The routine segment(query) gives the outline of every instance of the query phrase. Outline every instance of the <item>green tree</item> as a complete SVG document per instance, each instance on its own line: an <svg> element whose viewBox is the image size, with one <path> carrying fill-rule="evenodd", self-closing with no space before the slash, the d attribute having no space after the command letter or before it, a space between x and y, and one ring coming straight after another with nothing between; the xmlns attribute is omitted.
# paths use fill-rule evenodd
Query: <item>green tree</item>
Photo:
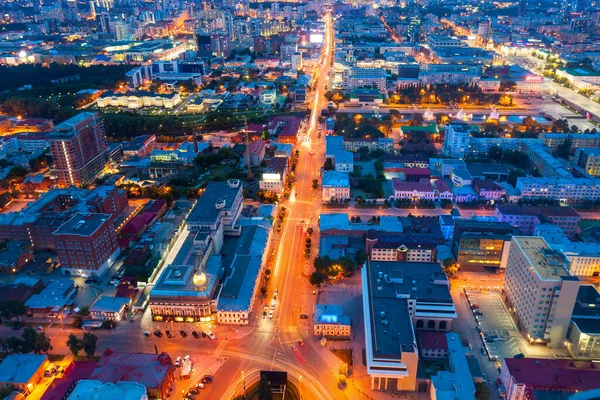
<svg viewBox="0 0 600 400"><path fill-rule="evenodd" d="M475 398L478 400L489 400L491 396L490 390L486 383L480 382L479 382L475 384L476 391L475 392Z"/></svg>
<svg viewBox="0 0 600 400"><path fill-rule="evenodd" d="M357 251L355 255L356 263L358 265L363 265L367 260L367 253L365 252L366 251L361 249Z"/></svg>
<svg viewBox="0 0 600 400"><path fill-rule="evenodd" d="M13 353L22 353L23 351L23 340L17 337L11 336L12 337L8 337L5 341L5 345L8 352L12 354Z"/></svg>
<svg viewBox="0 0 600 400"><path fill-rule="evenodd" d="M271 391L271 387L269 382L265 375L262 375L259 384L258 388L257 393L258 400L272 400L273 398Z"/></svg>
<svg viewBox="0 0 600 400"><path fill-rule="evenodd" d="M11 320L16 317L17 323L20 323L19 316L26 315L26 308L22 302L14 300L6 300L0 303L0 314L3 319Z"/></svg>
<svg viewBox="0 0 600 400"><path fill-rule="evenodd" d="M77 336L73 334L70 334L66 343L72 353L75 357L77 357L79 353L83 348L83 344L81 340L82 339L77 338Z"/></svg>
<svg viewBox="0 0 600 400"><path fill-rule="evenodd" d="M43 353L48 354L49 351L53 349L51 345L51 339L46 336L45 332L36 333L38 332L36 332L35 343L34 341L33 351L37 354Z"/></svg>
<svg viewBox="0 0 600 400"><path fill-rule="evenodd" d="M86 334L85 332L81 341L82 343L82 347L88 358L89 357L93 357L96 351L98 337L92 333L86 332Z"/></svg>
<svg viewBox="0 0 600 400"><path fill-rule="evenodd" d="M566 139L563 143L558 146L556 152L556 156L564 159L567 160L569 159L571 153L572 143L573 143L571 139Z"/></svg>
<svg viewBox="0 0 600 400"><path fill-rule="evenodd" d="M502 149L498 146L491 146L488 152L488 158L492 159L493 160L500 160L502 157Z"/></svg>
<svg viewBox="0 0 600 400"><path fill-rule="evenodd" d="M35 350L35 344L37 336L37 333L33 328L29 327L25 327L22 334L23 344L22 352L24 353L28 353Z"/></svg>
<svg viewBox="0 0 600 400"><path fill-rule="evenodd" d="M71 325L74 328L81 329L81 328L83 324L83 320L81 316L77 315L73 317Z"/></svg>
<svg viewBox="0 0 600 400"><path fill-rule="evenodd" d="M327 158L324 164L324 171L333 170L334 168L333 160L331 158Z"/></svg>
<svg viewBox="0 0 600 400"><path fill-rule="evenodd" d="M326 279L327 278L326 274L320 271L315 271L310 275L309 280L310 284L314 286L318 286L323 283Z"/></svg>

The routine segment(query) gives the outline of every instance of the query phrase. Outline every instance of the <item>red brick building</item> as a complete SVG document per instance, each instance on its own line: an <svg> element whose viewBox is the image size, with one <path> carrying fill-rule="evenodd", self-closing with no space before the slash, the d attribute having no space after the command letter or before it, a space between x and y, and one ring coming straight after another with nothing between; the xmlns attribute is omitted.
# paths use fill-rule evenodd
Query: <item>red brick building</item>
<svg viewBox="0 0 600 400"><path fill-rule="evenodd" d="M59 257L63 270L73 275L92 276L101 276L116 258L120 251L114 230L114 226L108 214L91 213L89 214L76 214L56 230L53 234L56 245L56 251Z"/></svg>

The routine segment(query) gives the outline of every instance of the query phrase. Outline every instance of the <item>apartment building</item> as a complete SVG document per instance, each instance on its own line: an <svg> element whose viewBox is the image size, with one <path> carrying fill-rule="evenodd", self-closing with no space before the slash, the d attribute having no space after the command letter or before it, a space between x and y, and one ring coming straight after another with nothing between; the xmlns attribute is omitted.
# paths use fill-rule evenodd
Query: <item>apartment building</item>
<svg viewBox="0 0 600 400"><path fill-rule="evenodd" d="M585 172L591 176L596 177L600 177L600 148L578 148L575 154L574 161L580 167L584 168Z"/></svg>
<svg viewBox="0 0 600 400"><path fill-rule="evenodd" d="M573 149L584 148L598 148L600 145L600 134L581 134L559 133L547 132L539 135L539 137L542 141L544 145L550 148L552 152L555 152L559 146L567 140L571 140Z"/></svg>
<svg viewBox="0 0 600 400"><path fill-rule="evenodd" d="M50 144L59 186L63 187L76 186L83 186L93 182L98 174L102 171L108 161L108 146L103 124L101 117L97 113L89 112L84 112L63 122L55 127L53 132L49 136Z"/></svg>
<svg viewBox="0 0 600 400"><path fill-rule="evenodd" d="M277 157L270 160L267 167L263 173L259 183L259 189L268 191L279 194L283 193L287 179L288 171L288 162L287 158Z"/></svg>
<svg viewBox="0 0 600 400"><path fill-rule="evenodd" d="M544 198L556 200L564 204L573 204L582 203L586 200L595 200L600 198L600 180L595 178L560 178L538 177L521 177L517 179L516 188L520 191L523 198Z"/></svg>
<svg viewBox="0 0 600 400"><path fill-rule="evenodd" d="M564 255L557 251L552 249L543 238L527 236L516 236L512 238L503 287L503 295L508 308L526 339L533 343L545 343L552 347L563 347L580 284L580 280L569 273Z"/></svg>
<svg viewBox="0 0 600 400"><path fill-rule="evenodd" d="M573 238L577 229L577 224L582 217L571 207L539 206L521 206L514 204L502 204L496 208L495 213L498 221L508 223L512 226L520 229L523 235L533 235L537 226L543 223L551 223L561 228L569 238Z"/></svg>
<svg viewBox="0 0 600 400"><path fill-rule="evenodd" d="M452 158L456 158L461 160L464 159L467 152L471 133L471 128L469 124L447 124L444 140L442 147L444 154Z"/></svg>
<svg viewBox="0 0 600 400"><path fill-rule="evenodd" d="M366 235L366 250L372 261L389 261L412 262L435 262L437 253L437 247L438 243L435 236L427 234L417 234L389 233L379 232L375 230L369 230Z"/></svg>

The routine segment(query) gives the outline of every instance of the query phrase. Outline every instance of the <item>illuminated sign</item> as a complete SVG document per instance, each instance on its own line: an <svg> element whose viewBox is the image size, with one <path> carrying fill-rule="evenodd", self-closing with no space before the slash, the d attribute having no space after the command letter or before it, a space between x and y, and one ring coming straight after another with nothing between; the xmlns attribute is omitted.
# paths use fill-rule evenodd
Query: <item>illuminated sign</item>
<svg viewBox="0 0 600 400"><path fill-rule="evenodd" d="M309 39L311 43L323 43L323 41L324 35L321 33L311 33L310 35L310 39Z"/></svg>

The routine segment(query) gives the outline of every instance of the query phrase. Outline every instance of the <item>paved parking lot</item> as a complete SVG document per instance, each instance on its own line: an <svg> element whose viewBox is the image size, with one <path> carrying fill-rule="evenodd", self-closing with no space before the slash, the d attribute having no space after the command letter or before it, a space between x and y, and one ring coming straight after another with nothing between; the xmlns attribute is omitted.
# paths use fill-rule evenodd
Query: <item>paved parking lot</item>
<svg viewBox="0 0 600 400"><path fill-rule="evenodd" d="M488 352L489 358L493 360L507 358L511 358L522 352L517 340L521 337L513 321L503 303L500 294L496 292L488 292L484 293L467 291L467 295L471 305L477 304L480 308L474 308L475 312L479 311L483 315L475 315L480 331L484 336L494 338L485 342L485 346Z"/></svg>

